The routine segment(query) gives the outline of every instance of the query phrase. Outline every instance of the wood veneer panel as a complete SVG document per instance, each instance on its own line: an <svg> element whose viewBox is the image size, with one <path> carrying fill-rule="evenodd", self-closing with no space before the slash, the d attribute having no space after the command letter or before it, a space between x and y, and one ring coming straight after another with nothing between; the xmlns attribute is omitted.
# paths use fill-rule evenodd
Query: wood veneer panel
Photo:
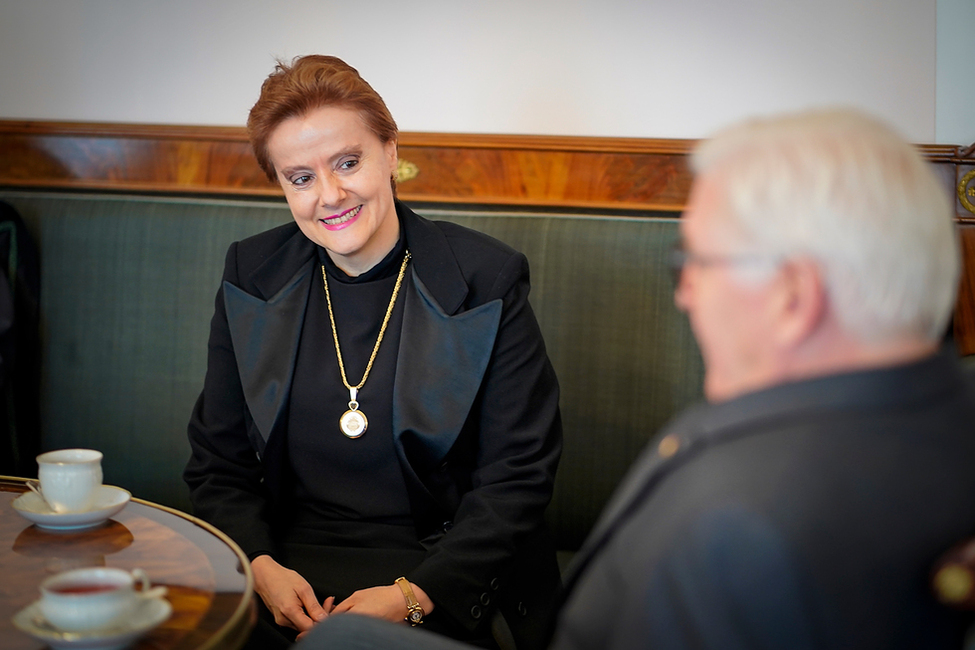
<svg viewBox="0 0 975 650"><path fill-rule="evenodd" d="M415 166L417 176L399 182L400 196L411 201L641 210L681 210L691 182L685 163L693 141L679 140L403 133L400 138L400 157ZM281 189L265 180L251 152L244 128L196 127L0 121L0 186L272 196L280 196Z"/></svg>
<svg viewBox="0 0 975 650"><path fill-rule="evenodd" d="M686 154L662 153L634 153L513 149L487 149L419 147L400 144L400 157L415 165L419 171L415 178L398 184L399 193L403 200L467 203L644 210L681 211L692 180L686 164Z"/></svg>
<svg viewBox="0 0 975 650"><path fill-rule="evenodd" d="M280 195L280 189L268 182L258 168L242 129L215 129L212 133L207 129L123 127L111 132L105 125L65 125L61 131L51 124L0 122L0 185L12 186L190 193Z"/></svg>

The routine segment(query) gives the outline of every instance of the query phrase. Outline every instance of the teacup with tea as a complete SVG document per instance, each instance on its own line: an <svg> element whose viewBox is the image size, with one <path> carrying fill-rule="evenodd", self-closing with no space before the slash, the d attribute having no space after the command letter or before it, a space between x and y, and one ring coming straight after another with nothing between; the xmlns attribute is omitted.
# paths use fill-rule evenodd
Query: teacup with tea
<svg viewBox="0 0 975 650"><path fill-rule="evenodd" d="M28 481L27 486L42 497L55 513L74 513L85 512L92 507L103 479L101 462L103 457L101 452L89 449L62 449L41 454L37 457L39 481Z"/></svg>
<svg viewBox="0 0 975 650"><path fill-rule="evenodd" d="M140 568L129 572L118 568L106 567L91 567L68 571L48 578L39 586L42 596L39 606L44 618L57 629L67 632L84 632L115 627L128 620L145 599L163 597L166 593L166 587L151 588L147 575Z"/></svg>

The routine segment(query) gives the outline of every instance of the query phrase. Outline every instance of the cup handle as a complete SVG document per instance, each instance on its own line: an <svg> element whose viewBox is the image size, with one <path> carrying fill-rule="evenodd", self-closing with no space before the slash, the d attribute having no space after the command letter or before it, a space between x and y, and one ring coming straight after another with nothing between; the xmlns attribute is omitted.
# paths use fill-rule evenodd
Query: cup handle
<svg viewBox="0 0 975 650"><path fill-rule="evenodd" d="M27 488L42 498L44 498L39 481L35 479L27 479L26 484Z"/></svg>
<svg viewBox="0 0 975 650"><path fill-rule="evenodd" d="M160 598L166 596L168 589L164 586L150 588L150 582L147 575L142 569L136 568L131 573L135 581L139 584L141 588L137 593L142 598Z"/></svg>
<svg viewBox="0 0 975 650"><path fill-rule="evenodd" d="M138 592L140 598L148 599L151 598L161 598L167 595L168 591L167 587L163 586L159 586L147 590Z"/></svg>

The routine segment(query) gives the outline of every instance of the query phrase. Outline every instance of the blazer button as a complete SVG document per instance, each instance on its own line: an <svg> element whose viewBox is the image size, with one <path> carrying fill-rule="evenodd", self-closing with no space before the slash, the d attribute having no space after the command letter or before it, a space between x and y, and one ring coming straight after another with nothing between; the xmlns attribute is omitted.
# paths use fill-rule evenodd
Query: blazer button
<svg viewBox="0 0 975 650"><path fill-rule="evenodd" d="M524 617L525 616L527 616L527 608L523 602L519 602L517 606L517 610L520 615Z"/></svg>
<svg viewBox="0 0 975 650"><path fill-rule="evenodd" d="M442 528L443 532L448 532L452 529L453 525L452 521L448 520L444 522L443 521Z"/></svg>
<svg viewBox="0 0 975 650"><path fill-rule="evenodd" d="M498 590L500 586L500 582L497 578L493 578L490 582L490 587L493 591L497 591Z"/></svg>
<svg viewBox="0 0 975 650"><path fill-rule="evenodd" d="M482 614L482 610L478 605L474 605L470 611L471 616L476 620L481 618Z"/></svg>
<svg viewBox="0 0 975 650"><path fill-rule="evenodd" d="M491 601L489 594L485 592L481 594L480 599L481 604L485 606L485 607L489 605Z"/></svg>

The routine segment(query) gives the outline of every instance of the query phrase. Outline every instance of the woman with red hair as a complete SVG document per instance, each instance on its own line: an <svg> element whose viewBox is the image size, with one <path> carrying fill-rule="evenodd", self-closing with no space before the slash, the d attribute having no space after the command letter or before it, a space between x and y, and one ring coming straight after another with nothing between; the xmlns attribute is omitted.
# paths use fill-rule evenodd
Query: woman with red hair
<svg viewBox="0 0 975 650"><path fill-rule="evenodd" d="M345 611L407 622L490 647L498 635L511 636L521 649L540 645L560 580L553 550L543 522L561 450L558 386L530 305L527 258L501 242L455 224L425 220L395 198L398 130L381 97L349 66L335 57L307 56L277 67L264 84L247 123L254 151L263 171L283 189L295 221L231 245L211 327L206 382L188 428L193 453L185 472L196 513L230 534L248 555L265 609L260 634L283 633L281 643L327 616Z"/></svg>

